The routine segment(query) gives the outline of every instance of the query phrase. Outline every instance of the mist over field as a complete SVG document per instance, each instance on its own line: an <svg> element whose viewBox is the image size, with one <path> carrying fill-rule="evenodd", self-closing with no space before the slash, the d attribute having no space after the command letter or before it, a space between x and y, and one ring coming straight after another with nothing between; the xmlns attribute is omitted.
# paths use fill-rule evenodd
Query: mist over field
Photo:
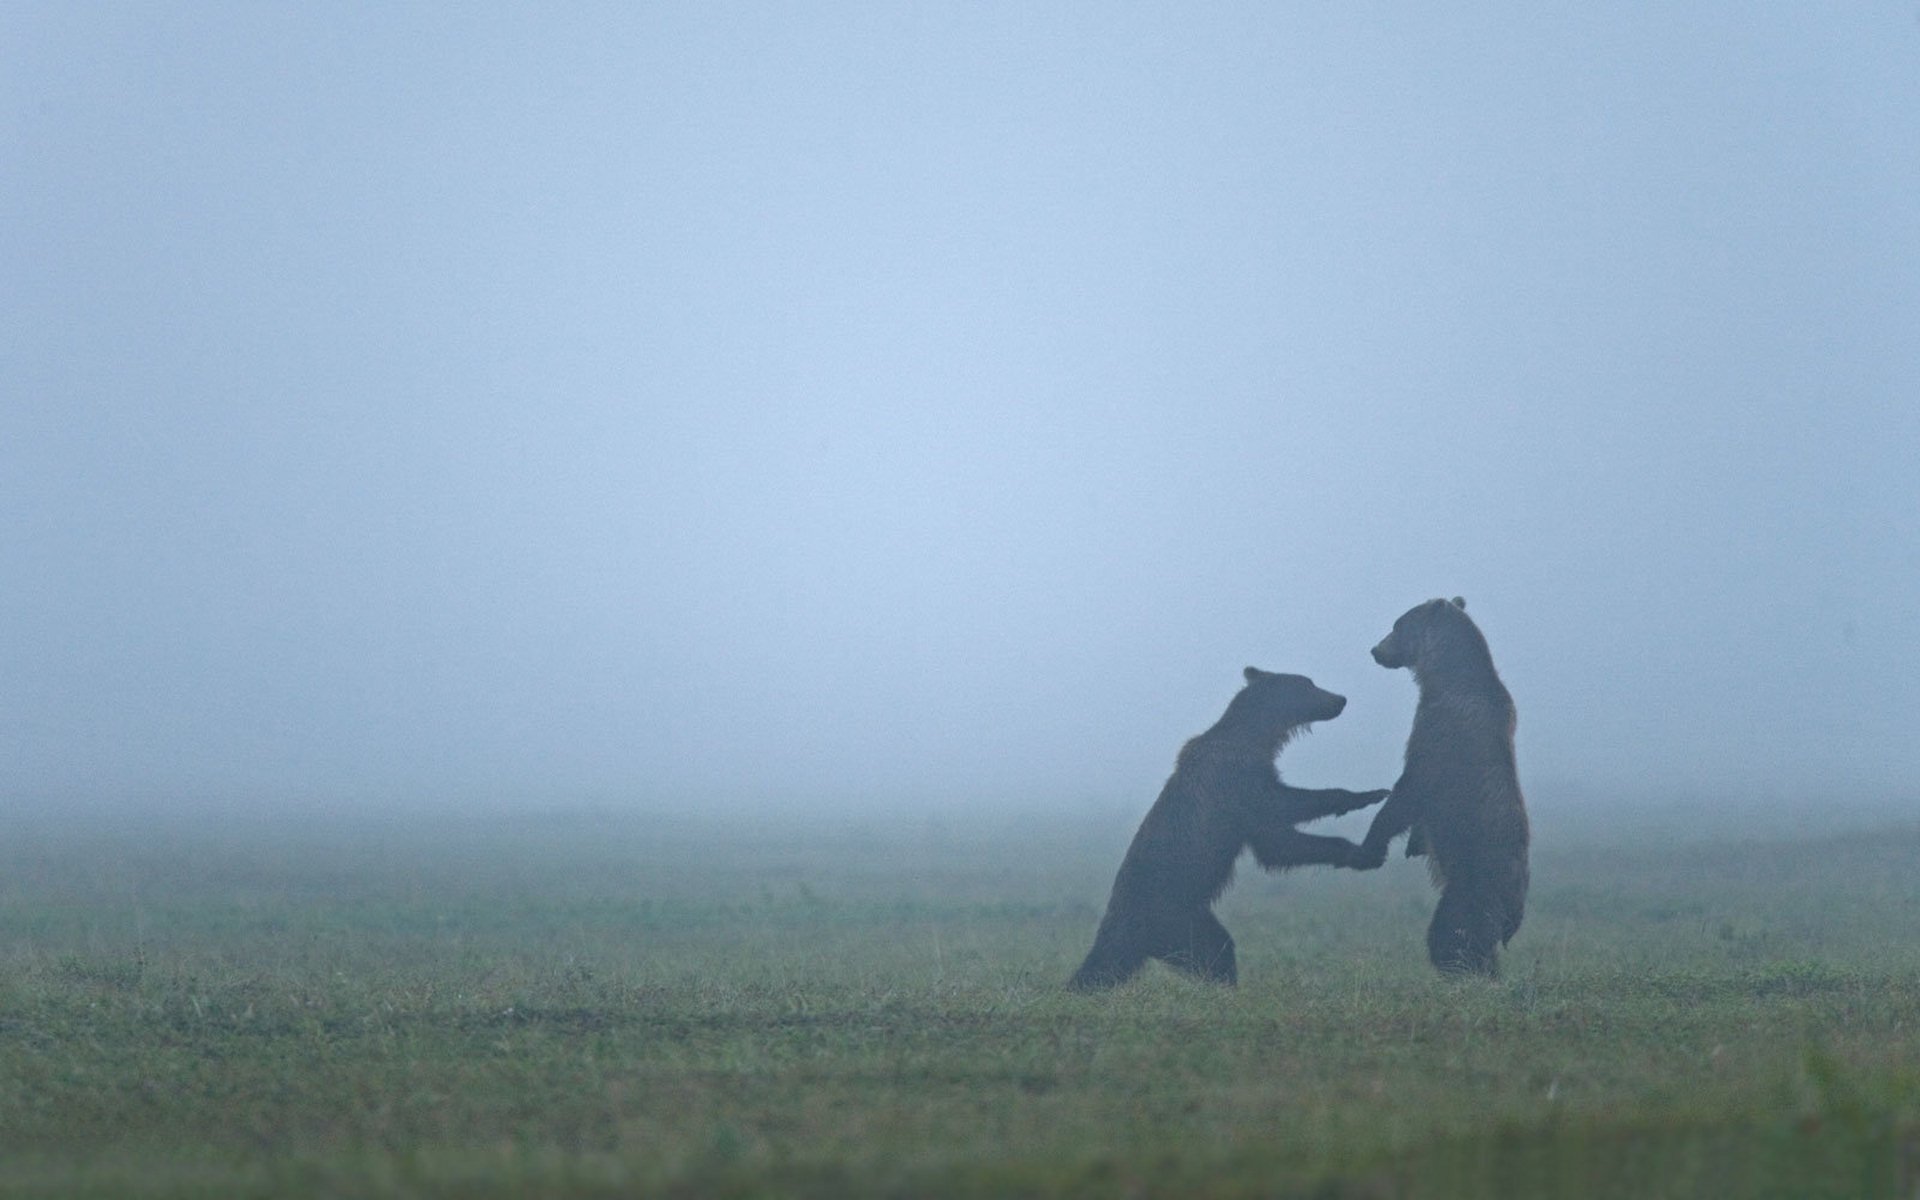
<svg viewBox="0 0 1920 1200"><path fill-rule="evenodd" d="M1785 806L1911 816L1920 763L1920 24L1909 4L1542 11L1534 6L695 5L444 7L12 5L0 53L0 785L10 801L231 802L297 811L350 803L592 804L687 811L1145 807L1186 738L1214 720L1250 664L1308 674L1351 704L1281 761L1292 783L1372 789L1394 781L1415 691L1366 655L1402 610L1433 595L1464 595L1518 704L1521 776L1537 809L1587 817L1630 799L1717 818Z"/></svg>

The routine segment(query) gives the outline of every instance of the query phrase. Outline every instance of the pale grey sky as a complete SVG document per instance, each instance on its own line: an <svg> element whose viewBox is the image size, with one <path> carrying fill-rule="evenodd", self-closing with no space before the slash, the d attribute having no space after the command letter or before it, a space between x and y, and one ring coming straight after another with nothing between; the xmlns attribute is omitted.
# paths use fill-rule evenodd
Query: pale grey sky
<svg viewBox="0 0 1920 1200"><path fill-rule="evenodd" d="M1908 2L1842 5L811 5L397 6L14 4L0 47L0 789L11 796L185 798L954 804L1149 800L1181 741L1217 716L1248 664L1309 674L1353 703L1282 763L1297 782L1382 787L1394 778L1414 690L1365 651L1411 603L1464 593L1520 705L1522 770L1536 803L1656 792L1728 805L1797 794L1838 803L1920 797L1920 22Z"/></svg>

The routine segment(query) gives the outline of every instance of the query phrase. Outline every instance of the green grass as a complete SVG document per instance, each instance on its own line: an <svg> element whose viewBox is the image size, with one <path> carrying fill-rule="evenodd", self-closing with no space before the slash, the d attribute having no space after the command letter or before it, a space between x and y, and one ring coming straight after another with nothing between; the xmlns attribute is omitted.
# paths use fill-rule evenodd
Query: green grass
<svg viewBox="0 0 1920 1200"><path fill-rule="evenodd" d="M1243 873L1220 911L1239 942L1243 986L1214 990L1154 969L1111 997L1074 997L1059 986L1085 950L1131 824L1124 814L1032 821L912 817L816 824L716 817L705 823L583 812L535 816L69 818L19 813L0 821L0 1195L748 1196L1122 1194L1323 1197L1913 1195L1920 1158L1920 830L1737 844L1539 838L1532 906L1499 983L1443 981L1424 965L1422 935L1432 900L1420 866L1394 858L1382 873Z"/></svg>

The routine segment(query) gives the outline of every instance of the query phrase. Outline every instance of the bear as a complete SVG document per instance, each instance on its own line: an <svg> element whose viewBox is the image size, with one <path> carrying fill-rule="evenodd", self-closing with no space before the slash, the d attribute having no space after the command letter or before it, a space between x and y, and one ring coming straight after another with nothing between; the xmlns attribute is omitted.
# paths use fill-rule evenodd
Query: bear
<svg viewBox="0 0 1920 1200"><path fill-rule="evenodd" d="M1444 974L1498 976L1498 949L1510 942L1522 923L1529 882L1529 822L1517 773L1514 740L1517 718L1512 698L1496 671L1486 639L1466 612L1464 598L1428 600L1404 613L1370 653L1380 667L1411 670L1418 689L1418 701L1401 774L1363 839L1361 870L1380 866L1394 837L1408 831L1407 857L1426 855L1432 882L1442 893L1427 933L1428 958Z"/></svg>
<svg viewBox="0 0 1920 1200"><path fill-rule="evenodd" d="M1388 796L1387 790L1301 789L1282 784L1274 761L1285 744L1313 722L1335 719L1347 705L1344 697L1318 688L1307 677L1245 668L1245 685L1213 726L1184 744L1173 772L1141 824L1121 864L1091 951L1067 985L1074 990L1095 990L1124 984L1152 957L1199 979L1230 985L1238 982L1234 941L1210 909L1229 883L1241 849L1250 847L1258 864L1270 871L1308 864L1353 865L1361 859L1361 847L1344 838L1310 835L1293 828L1297 823L1366 807Z"/></svg>

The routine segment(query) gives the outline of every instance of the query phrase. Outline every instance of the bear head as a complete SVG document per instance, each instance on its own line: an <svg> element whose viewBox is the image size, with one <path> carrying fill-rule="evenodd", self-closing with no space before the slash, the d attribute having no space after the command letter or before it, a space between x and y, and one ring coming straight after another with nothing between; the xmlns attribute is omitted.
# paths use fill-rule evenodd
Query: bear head
<svg viewBox="0 0 1920 1200"><path fill-rule="evenodd" d="M1263 727L1277 730L1288 729L1339 716L1347 702L1345 697L1319 688L1306 676L1271 672L1248 666L1243 673L1247 685L1234 699L1232 707L1241 709L1244 718Z"/></svg>
<svg viewBox="0 0 1920 1200"><path fill-rule="evenodd" d="M1380 666L1391 669L1410 667L1417 669L1422 662L1431 659L1430 647L1452 635L1451 631L1464 627L1473 628L1465 613L1465 600L1455 596L1452 600L1440 599L1429 600L1407 611L1396 620L1390 633L1371 649L1372 657Z"/></svg>

